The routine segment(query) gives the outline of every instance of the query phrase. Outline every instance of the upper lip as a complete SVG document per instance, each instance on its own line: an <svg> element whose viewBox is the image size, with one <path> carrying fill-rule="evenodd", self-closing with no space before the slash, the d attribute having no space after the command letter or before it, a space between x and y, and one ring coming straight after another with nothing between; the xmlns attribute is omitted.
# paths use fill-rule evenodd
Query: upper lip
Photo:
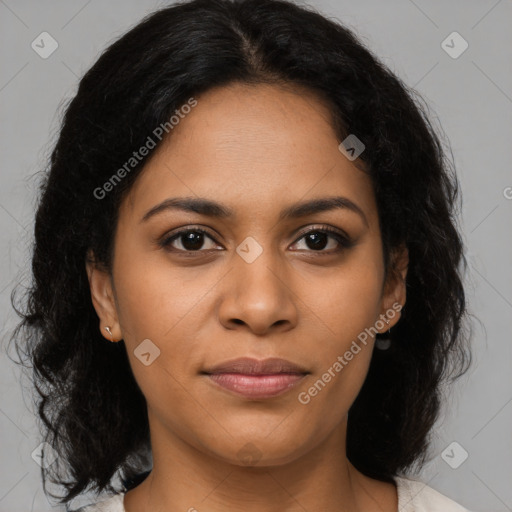
<svg viewBox="0 0 512 512"><path fill-rule="evenodd" d="M304 374L309 373L304 367L281 358L271 358L260 360L246 357L242 357L224 362L206 369L201 373L211 374L228 373L232 373L256 375L269 375L283 373Z"/></svg>

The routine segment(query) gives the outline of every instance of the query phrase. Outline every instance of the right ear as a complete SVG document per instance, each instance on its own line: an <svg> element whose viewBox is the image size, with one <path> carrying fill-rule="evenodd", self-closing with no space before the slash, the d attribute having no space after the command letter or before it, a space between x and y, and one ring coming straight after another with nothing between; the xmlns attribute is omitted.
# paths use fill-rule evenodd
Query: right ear
<svg viewBox="0 0 512 512"><path fill-rule="evenodd" d="M92 250L88 250L85 263L91 295L92 302L100 321L99 324L100 332L107 340L112 341L110 335L104 327L109 327L112 333L112 337L114 341L120 340L122 335L118 319L117 309L113 291L111 273L107 271L98 264Z"/></svg>

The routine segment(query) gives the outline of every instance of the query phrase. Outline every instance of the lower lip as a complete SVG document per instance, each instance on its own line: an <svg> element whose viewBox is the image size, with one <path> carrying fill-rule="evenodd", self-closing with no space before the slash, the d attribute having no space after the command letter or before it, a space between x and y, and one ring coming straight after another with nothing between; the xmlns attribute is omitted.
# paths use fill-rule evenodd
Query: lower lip
<svg viewBox="0 0 512 512"><path fill-rule="evenodd" d="M220 374L209 374L208 377L216 384L225 389L245 397L258 399L275 397L284 393L298 384L306 374L287 374L283 373L268 375L253 375L233 373L222 373Z"/></svg>

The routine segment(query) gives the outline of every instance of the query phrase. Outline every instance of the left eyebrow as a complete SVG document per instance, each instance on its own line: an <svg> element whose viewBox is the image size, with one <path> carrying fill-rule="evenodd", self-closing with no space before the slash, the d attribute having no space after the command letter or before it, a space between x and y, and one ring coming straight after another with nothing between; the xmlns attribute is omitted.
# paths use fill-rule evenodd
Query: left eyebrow
<svg viewBox="0 0 512 512"><path fill-rule="evenodd" d="M286 219L302 217L336 209L346 209L358 214L363 220L367 227L368 225L368 220L363 210L356 204L348 198L339 196L332 197L320 198L294 204L284 209L279 216L279 220L281 221Z"/></svg>
<svg viewBox="0 0 512 512"><path fill-rule="evenodd" d="M141 219L141 222L145 222L150 218L166 210L180 210L216 218L233 218L236 216L234 210L224 205L206 198L183 197L181 198L169 198L148 210ZM368 227L368 221L363 209L346 197L335 196L333 197L319 198L311 200L299 202L291 205L282 210L279 216L279 221L289 219L302 217L336 209L345 209L353 212L359 215Z"/></svg>

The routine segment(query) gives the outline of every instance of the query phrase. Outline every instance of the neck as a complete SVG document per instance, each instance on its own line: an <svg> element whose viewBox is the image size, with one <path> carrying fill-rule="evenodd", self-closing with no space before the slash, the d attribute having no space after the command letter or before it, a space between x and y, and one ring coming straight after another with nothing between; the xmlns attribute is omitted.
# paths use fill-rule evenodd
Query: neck
<svg viewBox="0 0 512 512"><path fill-rule="evenodd" d="M321 510L325 512L358 512L370 509L387 511L397 510L396 491L392 485L369 479L356 470L345 456L346 420L325 438L323 442L305 454L299 455L283 463L274 462L270 463L242 464L224 460L197 448L156 425L151 430L151 441L153 453L153 469L146 479L134 489L126 493L124 503L126 512L176 512L180 511L199 512L206 510L210 512L224 512L228 510L243 510L247 512L303 512L307 510Z"/></svg>

